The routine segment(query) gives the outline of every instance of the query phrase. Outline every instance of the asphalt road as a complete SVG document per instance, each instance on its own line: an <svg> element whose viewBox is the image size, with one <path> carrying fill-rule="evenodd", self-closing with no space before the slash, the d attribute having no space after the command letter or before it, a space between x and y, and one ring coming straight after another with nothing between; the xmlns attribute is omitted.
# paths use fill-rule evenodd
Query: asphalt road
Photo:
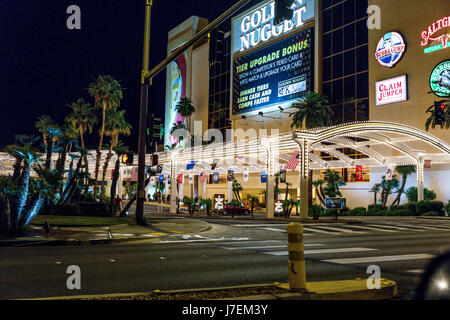
<svg viewBox="0 0 450 320"><path fill-rule="evenodd" d="M62 247L0 248L0 299L51 297L74 295L138 292L145 292L157 289L164 290L277 282L287 282L287 272L286 223L264 223L260 221L235 221L211 219L212 229L197 235L182 235L161 237L159 243L149 243ZM365 219L362 225L344 225L326 224L305 226L304 242L308 281L341 280L370 277L366 272L368 265L379 265L382 277L397 281L402 299L408 299L427 263L441 249L450 245L450 221L434 221L418 219ZM81 270L81 290L69 290L65 284L70 275L65 272L69 265L78 265Z"/></svg>

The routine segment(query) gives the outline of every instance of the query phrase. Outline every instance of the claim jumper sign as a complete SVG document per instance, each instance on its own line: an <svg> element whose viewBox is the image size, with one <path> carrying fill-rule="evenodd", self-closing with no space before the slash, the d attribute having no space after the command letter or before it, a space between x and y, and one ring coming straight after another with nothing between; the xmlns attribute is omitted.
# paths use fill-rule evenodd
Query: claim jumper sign
<svg viewBox="0 0 450 320"><path fill-rule="evenodd" d="M308 29L286 39L234 60L233 85L233 114L237 114L262 108L277 103L299 98L311 89L312 43L312 29Z"/></svg>

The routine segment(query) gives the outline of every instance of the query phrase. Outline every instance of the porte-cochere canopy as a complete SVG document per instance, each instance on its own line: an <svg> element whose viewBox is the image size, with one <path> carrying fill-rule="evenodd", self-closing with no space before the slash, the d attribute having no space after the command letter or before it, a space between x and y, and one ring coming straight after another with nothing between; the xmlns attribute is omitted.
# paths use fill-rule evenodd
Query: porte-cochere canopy
<svg viewBox="0 0 450 320"><path fill-rule="evenodd" d="M267 169L270 173L274 173L277 167L282 168L291 158L295 150L308 150L301 159L308 162L304 165L310 170L353 167L358 164L367 167L381 167L423 163L427 159L434 164L441 163L450 163L450 144L422 130L401 124L386 122L370 121L368 122L358 122L326 128L285 133L275 136L234 141L159 153L159 162L164 164L164 173L170 174L170 163L175 164L177 173L201 174L201 172L210 173L214 171L225 172L232 170L238 173L243 171L256 172ZM186 170L187 164L194 160L196 164L193 170ZM218 162L215 171L211 168L213 161ZM357 154L362 155L356 158L349 157L348 154ZM329 155L324 158L320 155Z"/></svg>

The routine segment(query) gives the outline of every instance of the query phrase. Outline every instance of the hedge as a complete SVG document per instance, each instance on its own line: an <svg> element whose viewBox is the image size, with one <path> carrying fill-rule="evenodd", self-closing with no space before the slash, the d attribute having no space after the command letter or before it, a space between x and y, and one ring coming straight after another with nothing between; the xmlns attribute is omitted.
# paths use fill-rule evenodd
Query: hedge
<svg viewBox="0 0 450 320"><path fill-rule="evenodd" d="M43 211L48 215L69 216L78 216L101 217L109 217L113 216L111 212L111 205L107 203L101 202L78 202L80 203L65 204L53 205Z"/></svg>

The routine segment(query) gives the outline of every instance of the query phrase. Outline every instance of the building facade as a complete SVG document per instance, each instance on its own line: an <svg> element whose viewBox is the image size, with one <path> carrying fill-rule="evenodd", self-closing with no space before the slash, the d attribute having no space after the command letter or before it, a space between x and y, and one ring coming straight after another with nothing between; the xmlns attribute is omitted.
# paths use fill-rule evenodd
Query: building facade
<svg viewBox="0 0 450 320"><path fill-rule="evenodd" d="M179 116L173 113L173 106L182 95L190 97L197 109L191 121L201 121L202 132L207 129L219 129L226 137L226 129L240 130L246 134L263 130L285 133L292 132L292 104L310 91L317 91L327 97L333 112L333 125L361 121L383 121L400 123L426 131L427 109L437 101L444 100L450 83L450 49L447 44L450 37L450 3L446 0L431 0L426 2L415 0L384 1L378 0L297 0L293 3L291 20L275 24L274 0L252 1L250 7L233 17L205 43L198 44L186 54L186 73L190 73L186 90L176 87L177 78L183 77L183 71L167 70L166 128L170 128L170 119ZM341 189L350 208L365 206L373 202L372 186L380 182L389 166L348 166L332 169L339 172L347 184ZM229 185L224 172L215 180L210 172L203 187L196 176L192 184L186 178L180 195L210 198L219 193L230 199ZM450 187L445 183L450 177L449 163L432 163L424 170L424 186L436 192L439 200L446 201L450 200ZM201 28L191 26L208 24L205 19L193 17L170 32L168 54ZM251 172L247 179L240 175L235 176L244 188L243 195L252 194L262 197L265 186L260 173ZM286 181L292 185L289 192L294 196L300 194L298 171L287 171ZM354 149L343 147L338 153L349 159L364 159L367 155ZM450 142L450 131L437 127L428 131L445 142ZM428 147L419 143L410 148L427 159ZM314 155L322 159L335 159L337 155L321 151ZM316 180L323 177L323 170L313 170L309 179ZM417 180L413 175L408 179L407 187L414 186ZM382 144L369 147L376 152L384 148ZM401 156L401 151L394 151L390 156ZM313 201L318 201L312 188ZM284 200L284 191L280 191L280 198ZM177 63L178 69L183 68L183 63Z"/></svg>

